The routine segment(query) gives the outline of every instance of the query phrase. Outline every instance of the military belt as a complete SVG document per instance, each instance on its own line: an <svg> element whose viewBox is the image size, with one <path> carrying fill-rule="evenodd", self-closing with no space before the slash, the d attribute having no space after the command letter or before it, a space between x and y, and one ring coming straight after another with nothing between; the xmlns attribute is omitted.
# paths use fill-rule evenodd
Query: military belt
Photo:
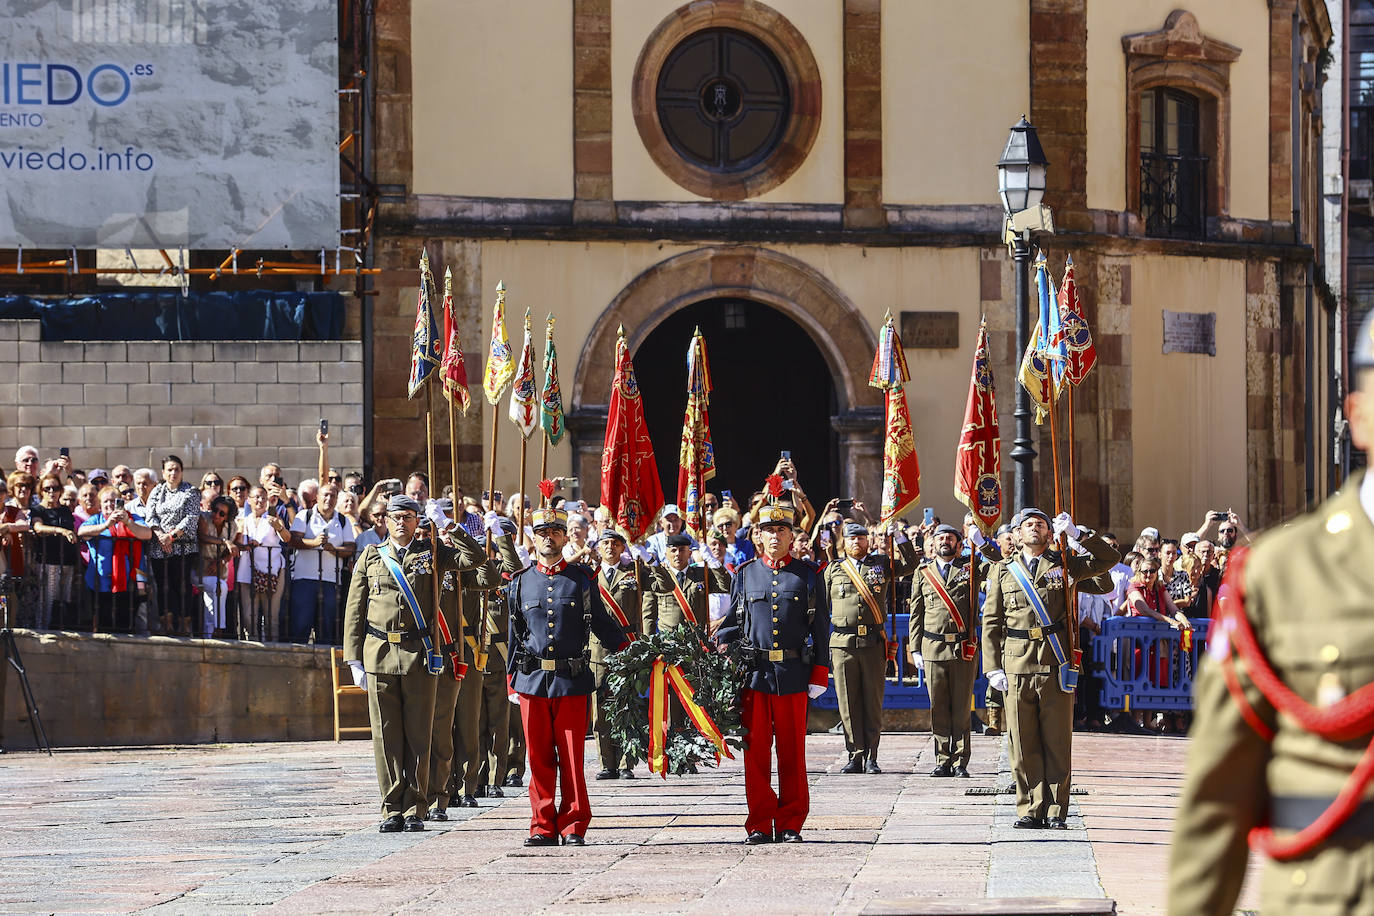
<svg viewBox="0 0 1374 916"><path fill-rule="evenodd" d="M948 633L944 634L923 630L922 633L923 637L941 643L952 644L960 642L964 639L961 633ZM1008 635L1014 635L1018 633L1024 633L1027 631L1017 631L1007 630Z"/></svg>
<svg viewBox="0 0 1374 916"><path fill-rule="evenodd" d="M1033 627L1029 629L1020 629L1008 628L1004 631L1008 637L1024 639L1042 639L1049 635L1063 630L1063 621L1060 620L1047 627Z"/></svg>
<svg viewBox="0 0 1374 916"><path fill-rule="evenodd" d="M536 671L545 671L564 676L575 677L587 669L587 663L583 658L561 659L543 658L532 656L522 656L517 664L523 674L530 674Z"/></svg>
<svg viewBox="0 0 1374 916"><path fill-rule="evenodd" d="M766 650L768 662L780 662L786 659L791 658L799 659L803 657L802 651L790 649L787 650L779 649Z"/></svg>
<svg viewBox="0 0 1374 916"><path fill-rule="evenodd" d="M1270 802L1270 825L1274 830L1298 831L1310 826L1334 803L1335 798L1283 796L1274 796ZM1336 828L1330 839L1356 838L1367 839L1374 838L1374 802L1366 801L1358 806L1353 814Z"/></svg>
<svg viewBox="0 0 1374 916"><path fill-rule="evenodd" d="M402 631L386 631L369 625L366 627L368 635L383 641L396 645L404 643L423 640L427 633L423 631L406 632Z"/></svg>
<svg viewBox="0 0 1374 916"><path fill-rule="evenodd" d="M877 628L864 625L858 625L856 626L832 626L832 633L836 633L844 635L856 635L862 637L868 635L869 631Z"/></svg>

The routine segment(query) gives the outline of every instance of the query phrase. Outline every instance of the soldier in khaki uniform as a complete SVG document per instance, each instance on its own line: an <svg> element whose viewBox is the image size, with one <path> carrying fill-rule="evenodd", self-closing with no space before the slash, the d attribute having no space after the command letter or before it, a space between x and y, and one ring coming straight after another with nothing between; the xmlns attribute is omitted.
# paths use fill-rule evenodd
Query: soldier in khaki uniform
<svg viewBox="0 0 1374 916"><path fill-rule="evenodd" d="M596 582L606 608L628 631L642 636L641 596L649 586L649 572L637 559L629 563L622 562L628 539L622 532L608 528L596 540L595 549L600 561ZM592 727L596 742L600 768L595 779L634 778L633 768L635 761L625 757L610 737L608 724L604 719L606 659L609 653L604 645L593 635L590 641L590 660L597 688L592 697Z"/></svg>
<svg viewBox="0 0 1374 916"><path fill-rule="evenodd" d="M842 773L882 773L876 759L881 736L887 641L884 631L894 579L909 574L916 566L915 552L905 535L899 532L894 540L896 562L887 556L870 552L868 528L851 520L843 526L844 555L826 566L824 577L831 613L830 650L835 686L849 759Z"/></svg>
<svg viewBox="0 0 1374 916"><path fill-rule="evenodd" d="M982 556L959 557L960 535L952 525L937 526L933 539L934 556L923 561L913 580L909 611L909 656L913 665L923 669L931 705L931 727L937 765L931 772L931 777L967 777L971 746L970 735L973 688L977 673L976 651L979 628L978 610L970 601L972 561L977 557L979 579L985 582L990 563Z"/></svg>
<svg viewBox="0 0 1374 916"><path fill-rule="evenodd" d="M1368 771L1374 719L1368 697L1374 687L1374 477L1367 470L1349 479L1340 491L1309 514L1260 538L1250 550L1233 550L1208 639L1208 654L1197 680L1186 779L1175 819L1170 861L1168 907L1170 914L1231 914L1245 875L1250 845L1269 857L1261 879L1261 911L1267 914L1374 914L1374 797ZM1358 332L1351 361L1357 384L1344 403L1355 448L1374 449L1374 317L1371 313ZM1352 803L1347 809L1333 802L1347 792Z"/></svg>
<svg viewBox="0 0 1374 916"><path fill-rule="evenodd" d="M1077 610L1067 612L1065 562L1057 550L1048 550L1051 531L1048 516L1039 509L1027 508L1020 513L1021 553L990 568L984 608L984 652L988 683L1006 694L1011 763L1017 788L1017 828L1066 828L1070 786L1073 706L1073 686L1059 662L1055 647L1066 653L1066 624L1077 626ZM1065 512L1054 519L1054 534L1077 539L1089 556L1074 554L1067 559L1067 573L1077 580L1088 579L1108 570L1120 557L1098 534L1079 530ZM1049 620L1044 625L1033 608L1036 601L1043 605ZM1018 583L1018 574L1028 579L1033 596Z"/></svg>
<svg viewBox="0 0 1374 916"><path fill-rule="evenodd" d="M367 688L376 767L384 817L380 832L422 831L437 680L427 661L423 640L435 635L432 578L436 559L429 543L415 538L421 506L413 499L400 494L389 499L387 510L388 541L365 548L355 566L345 615L344 656L354 671L355 683ZM485 551L463 530L454 531L455 548L440 546L437 565L459 571L476 568L485 561ZM383 558L397 561L418 605L419 621Z"/></svg>
<svg viewBox="0 0 1374 916"><path fill-rule="evenodd" d="M706 584L709 571L711 593L728 594L731 587L731 576L715 558L704 552L708 567L691 566L692 540L686 533L666 536L666 554L663 565L651 566L651 580L642 600L642 633L651 634L679 625L685 620L684 601L700 627L705 630L709 622L709 605ZM636 556L649 563L652 555L643 547L636 549Z"/></svg>
<svg viewBox="0 0 1374 916"><path fill-rule="evenodd" d="M507 642L508 622L507 593L510 580L526 567L514 545L515 524L510 518L500 517L501 535L494 542L501 560L501 569L505 584L485 597L483 611L485 626L473 641L474 652L481 645L482 673L473 722L472 738L463 743L468 750L463 777L464 801L479 797L496 798L505 797L501 784L506 773L510 744L511 710L506 673L509 651Z"/></svg>

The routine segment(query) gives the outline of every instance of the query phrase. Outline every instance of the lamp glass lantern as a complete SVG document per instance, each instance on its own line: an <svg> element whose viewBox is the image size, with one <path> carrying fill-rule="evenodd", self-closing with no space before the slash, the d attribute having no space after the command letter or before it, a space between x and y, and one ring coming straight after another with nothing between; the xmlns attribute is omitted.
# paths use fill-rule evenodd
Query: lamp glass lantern
<svg viewBox="0 0 1374 916"><path fill-rule="evenodd" d="M1034 127L1024 117L1013 127L1002 157L997 165L999 181L999 194L1007 217L1040 206L1046 186L1046 172L1048 163Z"/></svg>

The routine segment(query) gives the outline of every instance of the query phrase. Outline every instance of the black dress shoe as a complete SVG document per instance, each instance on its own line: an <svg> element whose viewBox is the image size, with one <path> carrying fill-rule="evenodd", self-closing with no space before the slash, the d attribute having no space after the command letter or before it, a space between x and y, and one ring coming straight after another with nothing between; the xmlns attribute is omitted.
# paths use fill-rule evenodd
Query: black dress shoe
<svg viewBox="0 0 1374 916"><path fill-rule="evenodd" d="M399 814L395 814L386 818L379 826L379 832L384 833L401 832L404 828L404 818Z"/></svg>
<svg viewBox="0 0 1374 916"><path fill-rule="evenodd" d="M777 842L795 843L799 843L803 842L803 838L799 832L794 830L784 830L779 833L777 837Z"/></svg>
<svg viewBox="0 0 1374 916"><path fill-rule="evenodd" d="M512 773L502 784L507 787L519 788L523 787L523 780L521 776Z"/></svg>
<svg viewBox="0 0 1374 916"><path fill-rule="evenodd" d="M476 798L471 795L461 795L457 802L457 806L460 807L476 808L478 805Z"/></svg>
<svg viewBox="0 0 1374 916"><path fill-rule="evenodd" d="M864 772L868 774L882 774L882 770L873 758L869 758L865 765Z"/></svg>
<svg viewBox="0 0 1374 916"><path fill-rule="evenodd" d="M619 778L619 772L616 770L607 768L599 771L594 778L597 780L613 780Z"/></svg>
<svg viewBox="0 0 1374 916"><path fill-rule="evenodd" d="M768 844L773 842L773 838L771 834L760 831L750 831L744 841L746 845L755 845Z"/></svg>
<svg viewBox="0 0 1374 916"><path fill-rule="evenodd" d="M930 775L933 777L948 777L952 775L952 771L947 765L942 763L937 766L932 770Z"/></svg>
<svg viewBox="0 0 1374 916"><path fill-rule="evenodd" d="M430 809L428 813L427 818L432 821L448 821L449 819L445 809L436 807Z"/></svg>
<svg viewBox="0 0 1374 916"><path fill-rule="evenodd" d="M634 771L630 768L626 767L619 770L619 778L626 779L632 779L636 778Z"/></svg>
<svg viewBox="0 0 1374 916"><path fill-rule="evenodd" d="M483 785L480 785L476 787L474 794L476 798L483 798L487 797L487 787Z"/></svg>
<svg viewBox="0 0 1374 916"><path fill-rule="evenodd" d="M424 822L418 815L410 815L405 817L404 822L404 828L405 832L421 832L425 830Z"/></svg>
<svg viewBox="0 0 1374 916"><path fill-rule="evenodd" d="M957 766L951 771L953 776L963 778L968 778L970 774L964 766Z"/></svg>
<svg viewBox="0 0 1374 916"><path fill-rule="evenodd" d="M1067 829L1067 825L1064 818L1054 817L1047 820L1046 825L1048 829Z"/></svg>
<svg viewBox="0 0 1374 916"><path fill-rule="evenodd" d="M559 843L559 838L555 836L535 833L526 838L523 845L527 847L538 847L557 846Z"/></svg>
<svg viewBox="0 0 1374 916"><path fill-rule="evenodd" d="M504 792L500 786L493 785L486 787L486 797L491 798L504 798Z"/></svg>
<svg viewBox="0 0 1374 916"><path fill-rule="evenodd" d="M849 774L860 774L864 772L864 759L862 755L857 755L850 758L848 762L841 770L842 773Z"/></svg>
<svg viewBox="0 0 1374 916"><path fill-rule="evenodd" d="M584 835L573 833L563 836L563 845L568 846L586 846Z"/></svg>
<svg viewBox="0 0 1374 916"><path fill-rule="evenodd" d="M1018 829L1043 829L1046 823L1040 818L1028 815L1020 817L1012 826Z"/></svg>

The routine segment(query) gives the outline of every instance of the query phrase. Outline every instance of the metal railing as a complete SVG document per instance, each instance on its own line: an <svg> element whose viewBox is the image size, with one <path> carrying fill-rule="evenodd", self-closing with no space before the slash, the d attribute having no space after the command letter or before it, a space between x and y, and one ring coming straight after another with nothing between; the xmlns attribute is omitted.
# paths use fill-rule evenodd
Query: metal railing
<svg viewBox="0 0 1374 916"><path fill-rule="evenodd" d="M1168 155L1142 151L1140 157L1140 211L1147 235L1178 238L1201 239L1206 237L1208 191L1207 186L1208 156Z"/></svg>

